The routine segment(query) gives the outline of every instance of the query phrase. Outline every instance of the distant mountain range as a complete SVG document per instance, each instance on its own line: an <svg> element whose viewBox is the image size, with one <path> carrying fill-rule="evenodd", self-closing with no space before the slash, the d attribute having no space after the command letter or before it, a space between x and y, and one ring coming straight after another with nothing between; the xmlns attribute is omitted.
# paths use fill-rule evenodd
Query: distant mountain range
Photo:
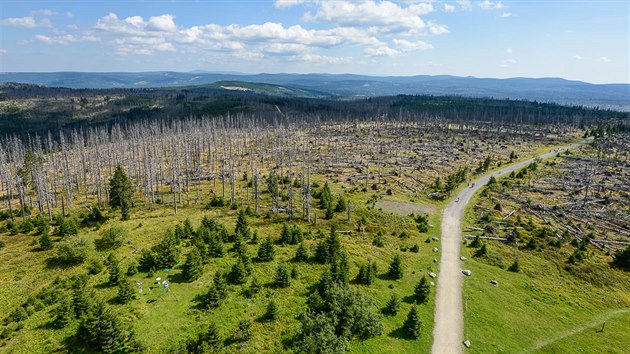
<svg viewBox="0 0 630 354"><path fill-rule="evenodd" d="M259 93L299 97L352 97L379 96L403 94L446 95L522 99L578 105L597 106L628 111L630 107L630 84L593 84L556 78L517 78L499 79L451 76L447 75L429 76L425 75L404 77L388 76L383 77L347 74L244 74L229 72L174 72L163 71L159 72L116 72L100 73L96 72L12 73L0 73L0 82L14 82L36 84L54 87L83 88L134 88L179 87L206 85L233 91L239 87ZM240 82L237 84L223 84L219 81ZM264 86L254 84L269 84Z"/></svg>

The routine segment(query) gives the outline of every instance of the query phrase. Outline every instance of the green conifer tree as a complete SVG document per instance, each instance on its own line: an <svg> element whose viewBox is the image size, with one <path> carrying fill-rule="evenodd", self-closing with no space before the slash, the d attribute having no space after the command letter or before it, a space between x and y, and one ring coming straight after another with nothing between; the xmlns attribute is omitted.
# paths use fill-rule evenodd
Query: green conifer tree
<svg viewBox="0 0 630 354"><path fill-rule="evenodd" d="M258 255L258 260L262 262L268 262L273 261L273 260L275 256L275 248L273 242L273 241L269 235L261 244L259 247L257 255Z"/></svg>
<svg viewBox="0 0 630 354"><path fill-rule="evenodd" d="M92 349L106 353L134 352L142 350L141 349L135 338L134 334L112 311L108 306L100 301L91 306L87 314L82 317L81 323L78 331L79 337L91 345Z"/></svg>
<svg viewBox="0 0 630 354"><path fill-rule="evenodd" d="M252 281L250 283L248 291L250 297L251 297L259 292L262 287L262 285L258 277L253 277Z"/></svg>
<svg viewBox="0 0 630 354"><path fill-rule="evenodd" d="M214 309L220 306L222 298L215 286L211 286L206 294L204 294L201 300L201 303L204 308L209 309Z"/></svg>
<svg viewBox="0 0 630 354"><path fill-rule="evenodd" d="M414 304L408 313L407 317L403 324L403 330L406 335L412 338L416 339L420 337L421 333L421 321L417 309L417 308Z"/></svg>
<svg viewBox="0 0 630 354"><path fill-rule="evenodd" d="M520 266L518 260L515 260L512 265L508 268L508 271L513 272L520 272Z"/></svg>
<svg viewBox="0 0 630 354"><path fill-rule="evenodd" d="M250 230L245 211L241 210L242 211L239 211L236 223L235 231L235 235L241 234L244 240L246 240L250 239L251 235L251 230Z"/></svg>
<svg viewBox="0 0 630 354"><path fill-rule="evenodd" d="M336 204L335 208L335 212L343 212L347 210L347 203L344 197L342 196L340 196Z"/></svg>
<svg viewBox="0 0 630 354"><path fill-rule="evenodd" d="M414 292L414 296L417 302L420 303L426 303L428 300L429 295L430 291L430 286L426 276L423 276L419 282L415 287Z"/></svg>
<svg viewBox="0 0 630 354"><path fill-rule="evenodd" d="M128 266L127 270L126 275L131 276L137 274L138 270L138 266L136 261L131 261L131 262Z"/></svg>
<svg viewBox="0 0 630 354"><path fill-rule="evenodd" d="M234 336L237 341L245 342L250 340L252 336L252 326L251 321L247 320L240 320L236 331Z"/></svg>
<svg viewBox="0 0 630 354"><path fill-rule="evenodd" d="M242 258L240 257L239 257L235 264L231 268L229 276L230 276L230 280L235 284L243 284L245 283L247 279L248 273Z"/></svg>
<svg viewBox="0 0 630 354"><path fill-rule="evenodd" d="M295 258L294 256L295 261L301 262L305 262L308 261L309 256L306 247L303 242L301 242L298 247L296 251Z"/></svg>
<svg viewBox="0 0 630 354"><path fill-rule="evenodd" d="M393 293L387 303L385 309L385 313L393 316L397 315L398 312L400 308L400 300L398 296L394 293Z"/></svg>
<svg viewBox="0 0 630 354"><path fill-rule="evenodd" d="M211 232L209 236L209 237L207 245L207 252L210 257L217 258L223 257L224 253L223 243L220 236L219 236L217 232Z"/></svg>
<svg viewBox="0 0 630 354"><path fill-rule="evenodd" d="M201 255L196 247L193 247L193 249L187 256L186 261L183 266L183 276L189 281L193 281L198 279L202 275L203 271L203 264L202 260Z"/></svg>
<svg viewBox="0 0 630 354"><path fill-rule="evenodd" d="M119 302L123 304L127 303L135 298L135 295L134 288L130 282L125 280L121 280L118 285L118 298Z"/></svg>
<svg viewBox="0 0 630 354"><path fill-rule="evenodd" d="M283 245L290 244L291 242L291 232L289 226L285 223L282 228L280 239L280 244Z"/></svg>
<svg viewBox="0 0 630 354"><path fill-rule="evenodd" d="M486 255L487 255L487 248L486 243L482 243L481 247L477 251L475 254L476 257L482 257Z"/></svg>
<svg viewBox="0 0 630 354"><path fill-rule="evenodd" d="M114 286L119 284L119 282L123 279L124 275L121 268L118 260L114 254L110 252L110 255L107 260L107 265L109 272L109 278L108 282L110 286Z"/></svg>
<svg viewBox="0 0 630 354"><path fill-rule="evenodd" d="M404 271L401 257L399 255L395 255L391 263L390 264L388 271L388 276L393 279L397 280L402 278L404 273Z"/></svg>
<svg viewBox="0 0 630 354"><path fill-rule="evenodd" d="M43 250L49 250L53 248L53 244L51 239L48 233L45 233L40 237L39 242L40 248Z"/></svg>
<svg viewBox="0 0 630 354"><path fill-rule="evenodd" d="M75 317L72 300L72 297L68 296L61 296L57 307L54 309L53 314L54 318L53 323L56 327L62 328L67 326L73 321Z"/></svg>
<svg viewBox="0 0 630 354"><path fill-rule="evenodd" d="M290 273L286 266L282 264L280 264L277 269L276 272L274 279L274 283L279 287L285 288L290 286Z"/></svg>
<svg viewBox="0 0 630 354"><path fill-rule="evenodd" d="M132 206L133 184L121 166L117 165L115 170L109 184L110 184L109 197L110 197L109 204L114 209L120 208L121 212L121 220L128 220L131 206Z"/></svg>
<svg viewBox="0 0 630 354"><path fill-rule="evenodd" d="M279 317L279 313L278 308L274 300L273 299L268 303L264 317L267 320L271 321L275 320Z"/></svg>
<svg viewBox="0 0 630 354"><path fill-rule="evenodd" d="M183 224L182 233L182 237L185 239L191 239L195 235L194 228L193 228L191 220L188 218L186 218Z"/></svg>
<svg viewBox="0 0 630 354"><path fill-rule="evenodd" d="M327 182L326 181L319 195L320 203L321 208L325 210L330 209L332 210L333 206L333 199L331 191Z"/></svg>
<svg viewBox="0 0 630 354"><path fill-rule="evenodd" d="M186 346L186 352L191 353L212 353L217 352L217 350L221 348L223 344L223 340L220 335L217 327L215 323L210 323L206 331L198 335L198 337L188 342Z"/></svg>
<svg viewBox="0 0 630 354"><path fill-rule="evenodd" d="M214 275L213 280L214 287L215 287L221 299L225 299L227 296L227 286L224 275L221 271L217 271Z"/></svg>
<svg viewBox="0 0 630 354"><path fill-rule="evenodd" d="M241 233L237 233L234 237L234 245L231 251L235 252L238 256L242 255L246 253L246 244L243 237Z"/></svg>

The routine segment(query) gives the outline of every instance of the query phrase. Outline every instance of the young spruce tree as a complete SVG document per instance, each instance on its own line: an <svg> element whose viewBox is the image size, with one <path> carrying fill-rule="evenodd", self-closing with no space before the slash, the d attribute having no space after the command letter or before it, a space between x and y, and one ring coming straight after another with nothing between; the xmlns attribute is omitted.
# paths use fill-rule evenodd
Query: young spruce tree
<svg viewBox="0 0 630 354"><path fill-rule="evenodd" d="M296 251L295 258L294 256L295 261L300 262L304 262L308 261L309 256L306 248L303 242L301 242L298 247Z"/></svg>
<svg viewBox="0 0 630 354"><path fill-rule="evenodd" d="M118 164L110 181L110 186L109 195L110 199L109 204L114 209L120 208L121 212L121 220L128 220L131 206L132 206L133 184L122 167Z"/></svg>
<svg viewBox="0 0 630 354"><path fill-rule="evenodd" d="M426 303L428 300L429 295L430 291L430 286L426 276L423 276L419 282L415 287L414 292L414 296L417 302L420 303Z"/></svg>
<svg viewBox="0 0 630 354"><path fill-rule="evenodd" d="M404 271L401 257L399 255L395 255L389 267L388 272L388 276L393 279L396 280L400 279L403 277L403 273Z"/></svg>
<svg viewBox="0 0 630 354"><path fill-rule="evenodd" d="M197 247L193 247L193 249L187 256L186 261L183 266L183 274L185 278L189 281L193 281L198 279L202 275L203 271L203 264L201 255Z"/></svg>
<svg viewBox="0 0 630 354"><path fill-rule="evenodd" d="M393 293L387 303L385 309L385 313L392 316L398 315L397 314L400 308L400 300L398 296L394 293Z"/></svg>
<svg viewBox="0 0 630 354"><path fill-rule="evenodd" d="M275 248L273 242L273 241L270 236L268 236L259 247L257 255L258 256L258 260L262 262L268 262L273 261L273 260L275 256Z"/></svg>
<svg viewBox="0 0 630 354"><path fill-rule="evenodd" d="M420 337L421 333L421 321L417 309L417 308L414 304L408 313L407 317L403 324L403 330L405 334L412 338L416 339Z"/></svg>

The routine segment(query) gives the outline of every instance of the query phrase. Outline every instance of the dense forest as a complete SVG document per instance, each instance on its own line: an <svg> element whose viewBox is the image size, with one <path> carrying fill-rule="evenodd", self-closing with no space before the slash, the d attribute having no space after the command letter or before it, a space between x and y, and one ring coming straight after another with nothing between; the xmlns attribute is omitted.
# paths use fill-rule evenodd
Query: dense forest
<svg viewBox="0 0 630 354"><path fill-rule="evenodd" d="M211 117L235 115L269 121L282 120L308 120L370 119L374 117L395 117L399 119L446 119L450 121L492 124L568 124L573 126L588 125L598 121L627 120L629 113L557 104L504 99L401 95L388 97L329 99L275 96L236 90L227 90L211 86L196 86L181 88L155 89L80 89L54 88L23 84L5 83L0 85L0 132L22 134L28 132L37 132L45 134L48 130L79 128L97 124L128 123L143 120L175 120L190 117ZM237 81L230 85L240 85ZM252 85L244 82L243 86Z"/></svg>

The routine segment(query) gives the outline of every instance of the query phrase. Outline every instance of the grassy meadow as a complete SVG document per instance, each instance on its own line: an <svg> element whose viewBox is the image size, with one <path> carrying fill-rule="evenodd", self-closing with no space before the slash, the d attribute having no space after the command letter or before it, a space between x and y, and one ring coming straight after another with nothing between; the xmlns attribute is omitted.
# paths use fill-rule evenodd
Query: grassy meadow
<svg viewBox="0 0 630 354"><path fill-rule="evenodd" d="M96 296L107 302L135 331L138 339L148 352L156 353L173 350L206 329L210 322L215 322L224 341L223 352L291 352L293 339L300 331L301 324L297 317L306 307L306 299L328 266L311 261L301 263L293 261L298 245L275 245L276 255L272 262L256 262L257 244L247 243L246 248L253 261L253 272L244 285L228 285L228 297L216 310L205 310L195 301L196 297L207 292L216 271L228 272L235 260L231 243L224 243L225 257L211 259L200 278L191 282L186 281L179 267L150 273L142 272L126 277L130 282L143 282L143 294L127 304L118 304L117 286L109 286L107 269L89 277L88 286L94 288ZM370 207L366 202L374 194L355 191L330 183L334 197L342 195L353 204L349 225L346 212L336 213L332 220L324 220L322 211L313 209L319 216L316 225L304 222L298 213L292 223L310 235L304 241L312 258L316 243L328 235L332 224L338 230L344 248L349 254L351 284L357 274L359 266L372 259L379 266L376 282L369 286L353 284L366 294L380 314L392 293L396 293L402 301L400 310L395 317L382 314L383 334L365 341L355 340L350 341L351 353L396 353L413 351L428 352L432 342L434 286L427 304L419 305L422 322L422 336L417 340L408 339L400 329L411 305L414 287L422 276L437 271L439 254L432 252L432 247L439 247L439 241L424 242L440 235L438 212L430 214L430 232L419 234L412 218L398 213L390 206L392 212ZM9 313L46 288L51 287L56 278L86 273L88 264L64 267L52 263L60 237L52 236L55 248L47 251L39 250L39 237L35 231L26 234L10 235L6 233L0 236L6 245L0 251L0 262L3 266L0 311ZM215 218L232 233L239 210L226 207L205 208L199 205L179 207L176 216L172 208L157 205L153 210L134 208L130 221L120 221L118 212L108 213L109 220L99 227L80 228L80 236L97 243L103 231L115 225L122 225L130 232L126 242L116 250L93 250L90 257L103 260L114 251L124 271L130 263L137 262L141 250L156 244L161 240L166 230L189 219L196 230L204 216ZM89 351L76 339L77 321L64 328L53 327L52 321L55 305L40 307L26 306L29 317L19 323L11 322L2 327L4 337L0 342L4 351L20 353ZM289 221L287 214L274 214L261 208L258 214L248 217L249 227L258 234L259 243L269 235L277 242L283 225ZM276 268L281 262L298 271L289 288L276 288L273 283ZM249 341L242 343L231 339L239 321L245 319L251 320L253 335ZM395 254L401 255L405 269L402 280L390 280L385 274ZM266 306L274 298L279 308L279 320L263 321ZM252 278L256 278L264 285L258 294L249 297L246 291ZM184 242L180 248L179 264L183 264L187 253L193 248ZM157 276L170 281L170 293L155 283ZM384 247L373 246L373 239L378 232L383 233ZM365 219L365 232L357 232L357 219ZM421 247L417 254L407 250L415 243ZM77 215L84 210L76 205L70 214ZM403 230L409 236L404 239L398 237Z"/></svg>

